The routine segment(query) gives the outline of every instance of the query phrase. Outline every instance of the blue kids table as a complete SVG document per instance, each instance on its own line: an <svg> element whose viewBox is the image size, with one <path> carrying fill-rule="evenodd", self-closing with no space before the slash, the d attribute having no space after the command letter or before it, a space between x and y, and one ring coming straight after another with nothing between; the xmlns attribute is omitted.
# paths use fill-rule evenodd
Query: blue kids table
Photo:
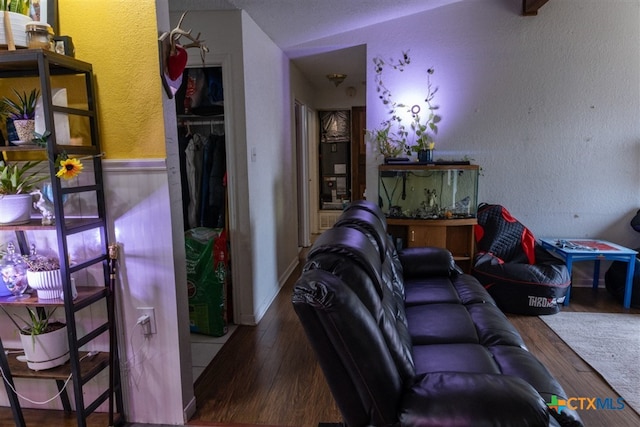
<svg viewBox="0 0 640 427"><path fill-rule="evenodd" d="M544 238L540 240L541 244L545 249L561 258L565 261L570 276L571 278L572 264L576 261L594 261L593 289L597 289L598 285L601 260L622 261L628 263L623 304L624 308L630 308L631 297L635 263L637 252L633 250L604 240L584 239L562 239ZM571 286L569 288L563 305L568 305L570 297Z"/></svg>

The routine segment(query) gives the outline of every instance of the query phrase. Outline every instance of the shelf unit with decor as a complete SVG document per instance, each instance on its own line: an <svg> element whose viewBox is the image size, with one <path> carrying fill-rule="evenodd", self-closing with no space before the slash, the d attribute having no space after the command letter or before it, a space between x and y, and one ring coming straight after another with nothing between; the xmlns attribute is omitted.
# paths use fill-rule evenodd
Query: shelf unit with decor
<svg viewBox="0 0 640 427"><path fill-rule="evenodd" d="M0 305L11 310L34 306L40 314L46 307L57 306L64 308L70 359L64 366L38 371L28 369L14 357L5 353L3 344L0 339L0 363L5 379L5 386L16 426L26 426L13 379L55 380L59 389L62 406L66 412L75 411L78 427L87 426L87 417L103 405L108 405L109 425L125 425L116 332L115 303L114 297L117 260L117 246L108 244L104 186L103 182L93 70L91 64L49 51L40 49L26 49L0 53L0 93L9 94L10 87L27 85L39 88L41 95L40 122L49 133L46 148L26 145L0 147L4 156L16 161L38 158L48 163L47 173L51 181L55 220L54 225L42 225L41 219L33 216L28 224L0 226L0 231L14 232L22 254L29 254L30 239L43 232L54 233L60 263L63 297L51 300L39 299L34 293L27 299L14 301L9 297L0 297ZM71 157L82 158L85 168L81 175L68 185L56 177L57 169L55 158L64 153ZM88 385L95 385L97 398L86 402ZM91 311L91 321L80 324L83 316L78 313L84 309ZM63 390L64 383L71 377L73 393ZM80 281L75 300L72 276ZM66 92L63 103L56 96L61 87ZM71 246L75 249L73 263L68 260ZM106 387L99 375L108 377Z"/></svg>
<svg viewBox="0 0 640 427"><path fill-rule="evenodd" d="M475 249L474 227L476 223L479 166L460 161L453 164L424 164L407 162L399 164L387 164L379 166L379 203L387 218L388 231L398 247L436 246L448 249L452 254L457 264L465 271L470 271Z"/></svg>

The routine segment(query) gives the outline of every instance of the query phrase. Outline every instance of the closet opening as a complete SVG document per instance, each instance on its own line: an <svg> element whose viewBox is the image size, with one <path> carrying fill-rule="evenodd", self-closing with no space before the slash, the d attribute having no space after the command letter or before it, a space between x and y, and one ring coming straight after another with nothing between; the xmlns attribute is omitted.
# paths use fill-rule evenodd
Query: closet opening
<svg viewBox="0 0 640 427"><path fill-rule="evenodd" d="M228 208L227 173L227 142L225 134L225 110L222 66L196 66L184 69L182 83L175 95L182 201L183 220L187 274L189 323L190 327L194 382L205 369L230 335L233 325L232 287Z"/></svg>

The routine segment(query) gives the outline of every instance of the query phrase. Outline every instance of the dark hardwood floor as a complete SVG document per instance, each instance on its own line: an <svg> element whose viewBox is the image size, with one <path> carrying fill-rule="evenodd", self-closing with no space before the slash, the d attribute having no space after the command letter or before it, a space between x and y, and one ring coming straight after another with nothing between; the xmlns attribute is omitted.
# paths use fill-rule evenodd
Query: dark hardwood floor
<svg viewBox="0 0 640 427"><path fill-rule="evenodd" d="M188 424L192 426L316 426L321 422L339 422L341 418L324 378L291 305L290 298L293 284L299 273L299 266L258 325L254 327L244 326L239 327L195 384L198 410ZM537 355L559 381L571 397L619 397L602 378L585 363L537 317L509 315L510 319L519 330L530 350ZM594 292L588 288L573 288L571 304L564 311L625 312L604 289ZM586 426L640 426L640 416L628 407L623 410L592 410L579 412ZM70 427L75 425L74 418L59 412L39 411L26 411L27 426ZM9 409L0 408L0 426L13 426ZM108 425L99 413L89 427ZM632 313L640 313L639 309L631 309Z"/></svg>
<svg viewBox="0 0 640 427"><path fill-rule="evenodd" d="M587 364L550 329L538 317L507 315L519 331L530 351L542 361L561 384L570 397L599 397L603 398L612 397L615 401L619 396L603 379L600 375ZM569 312L630 313L640 313L640 309L625 310L605 289L601 288L596 291L590 288L572 288L571 302L562 310ZM627 406L622 410L584 410L579 412L585 426L612 426L627 427L640 426L640 415Z"/></svg>
<svg viewBox="0 0 640 427"><path fill-rule="evenodd" d="M339 422L341 417L293 310L290 300L292 285L300 273L296 270L259 325L255 327L240 327L214 360L196 384L196 395L199 409L189 424L196 425L204 421L216 421L224 424L247 423L286 426L316 426L321 422ZM572 397L619 397L605 381L536 316L507 315L523 336L528 347L548 368ZM604 288L596 292L589 288L573 288L571 304L562 310L589 312L625 312L621 305L614 300ZM640 415L627 406L624 410L599 410L579 411L586 426L640 426ZM639 309L630 309L634 313L640 313Z"/></svg>

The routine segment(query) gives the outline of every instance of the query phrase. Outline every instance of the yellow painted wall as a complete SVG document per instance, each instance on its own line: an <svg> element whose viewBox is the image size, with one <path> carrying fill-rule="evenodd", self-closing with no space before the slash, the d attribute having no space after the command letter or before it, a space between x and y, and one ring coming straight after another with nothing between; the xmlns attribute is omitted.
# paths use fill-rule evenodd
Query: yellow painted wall
<svg viewBox="0 0 640 427"><path fill-rule="evenodd" d="M163 122L162 93L158 61L156 13L155 0L58 0L59 10L60 34L72 37L78 59L92 64L96 80L101 143L107 159L162 158L166 157Z"/></svg>

